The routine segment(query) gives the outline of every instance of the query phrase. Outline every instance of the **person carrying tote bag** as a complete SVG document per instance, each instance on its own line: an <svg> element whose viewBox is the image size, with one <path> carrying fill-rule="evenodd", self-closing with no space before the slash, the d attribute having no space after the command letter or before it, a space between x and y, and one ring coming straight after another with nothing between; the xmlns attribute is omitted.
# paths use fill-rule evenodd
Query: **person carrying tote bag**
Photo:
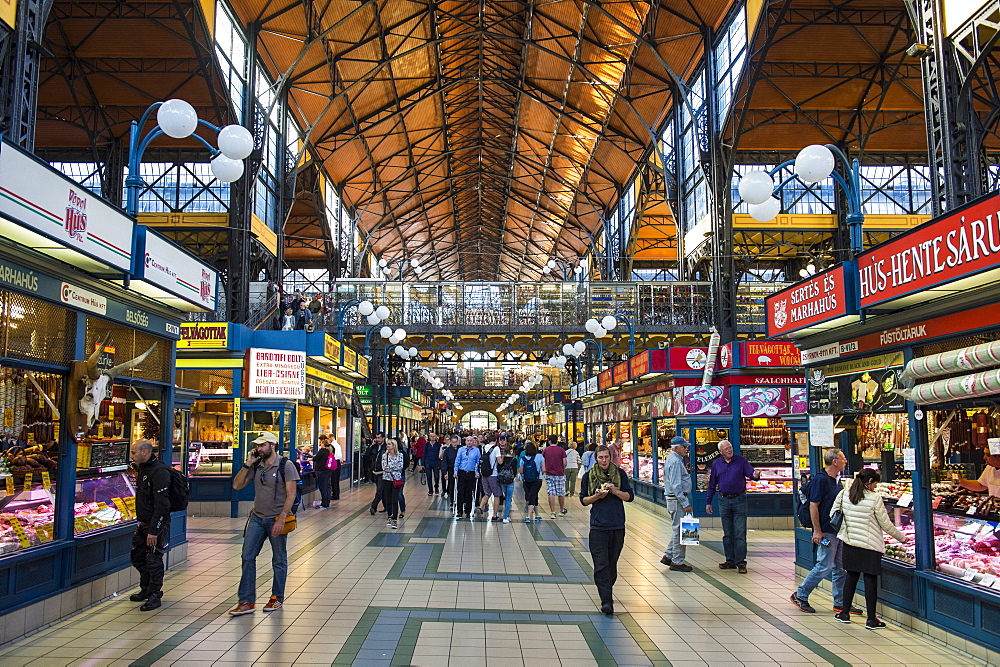
<svg viewBox="0 0 1000 667"><path fill-rule="evenodd" d="M881 478L877 470L865 469L858 473L849 489L840 491L831 509L831 516L838 511L842 512L843 521L837 536L843 543L843 566L847 573L842 611L836 614L834 618L843 623L851 623L850 612L859 578L864 574L867 614L866 629L874 630L886 627L885 623L877 617L876 608L878 597L878 577L881 573L882 559L885 549L883 531L902 543L909 541L890 520L882 496L874 490Z"/></svg>

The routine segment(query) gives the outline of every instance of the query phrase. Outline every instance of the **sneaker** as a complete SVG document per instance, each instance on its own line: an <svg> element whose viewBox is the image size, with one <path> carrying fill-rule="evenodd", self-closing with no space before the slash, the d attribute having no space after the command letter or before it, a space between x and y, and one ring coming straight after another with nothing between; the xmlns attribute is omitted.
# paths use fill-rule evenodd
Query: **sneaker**
<svg viewBox="0 0 1000 667"><path fill-rule="evenodd" d="M397 521L392 521L391 524L391 528L393 529L397 529L398 527Z"/></svg>
<svg viewBox="0 0 1000 667"><path fill-rule="evenodd" d="M498 516L494 516L492 517L491 518L491 522L496 522L500 521L500 518Z"/></svg>
<svg viewBox="0 0 1000 667"><path fill-rule="evenodd" d="M531 518L524 518L523 522L529 524L533 523L532 522Z"/></svg>
<svg viewBox="0 0 1000 667"><path fill-rule="evenodd" d="M458 521L462 519L463 517L460 515L456 515L454 518L454 520Z"/></svg>
<svg viewBox="0 0 1000 667"><path fill-rule="evenodd" d="M230 616L236 616L254 613L255 611L255 605L252 603L238 603L235 607L228 612Z"/></svg>
<svg viewBox="0 0 1000 667"><path fill-rule="evenodd" d="M853 606L848 610L851 615L857 615L859 616L864 614L864 610L856 606L851 605ZM844 611L842 607L834 606L832 610L836 613L840 613Z"/></svg>
<svg viewBox="0 0 1000 667"><path fill-rule="evenodd" d="M551 513L551 518L554 519L558 518L557 517L557 514L554 512Z"/></svg>
<svg viewBox="0 0 1000 667"><path fill-rule="evenodd" d="M535 516L534 521L539 522L540 522L543 520L541 516Z"/></svg>
<svg viewBox="0 0 1000 667"><path fill-rule="evenodd" d="M563 515L567 514L569 510L564 508L560 510L560 514Z"/></svg>
<svg viewBox="0 0 1000 667"><path fill-rule="evenodd" d="M502 523L507 524L511 523L510 519L508 518L504 518L502 521Z"/></svg>
<svg viewBox="0 0 1000 667"><path fill-rule="evenodd" d="M386 527L390 527L392 522L391 520L387 520L386 524Z"/></svg>
<svg viewBox="0 0 1000 667"><path fill-rule="evenodd" d="M277 597L272 595L269 600L267 604L263 608L263 612L269 612L282 608L283 602L277 599Z"/></svg>
<svg viewBox="0 0 1000 667"><path fill-rule="evenodd" d="M737 569L738 569L738 573L743 574L747 574L748 570L746 565L739 565Z"/></svg>
<svg viewBox="0 0 1000 667"><path fill-rule="evenodd" d="M866 623L865 628L869 630L875 630L879 629L886 628L886 623L877 618L876 619L868 620Z"/></svg>
<svg viewBox="0 0 1000 667"><path fill-rule="evenodd" d="M684 563L674 563L668 568L673 571L689 572L693 571L693 567Z"/></svg>
<svg viewBox="0 0 1000 667"><path fill-rule="evenodd" d="M145 601L149 599L150 596L148 592L140 589L138 592L134 593L129 596L129 600L135 602Z"/></svg>
<svg viewBox="0 0 1000 667"><path fill-rule="evenodd" d="M806 613L815 613L816 609L811 606L807 600L803 600L797 596L797 592L793 592L790 597L790 601L802 611Z"/></svg>
<svg viewBox="0 0 1000 667"><path fill-rule="evenodd" d="M842 612L835 614L835 619L842 623L848 624L851 623L850 614L842 611Z"/></svg>
<svg viewBox="0 0 1000 667"><path fill-rule="evenodd" d="M665 555L660 559L660 563L668 566L672 565L672 559L671 559L666 555Z"/></svg>

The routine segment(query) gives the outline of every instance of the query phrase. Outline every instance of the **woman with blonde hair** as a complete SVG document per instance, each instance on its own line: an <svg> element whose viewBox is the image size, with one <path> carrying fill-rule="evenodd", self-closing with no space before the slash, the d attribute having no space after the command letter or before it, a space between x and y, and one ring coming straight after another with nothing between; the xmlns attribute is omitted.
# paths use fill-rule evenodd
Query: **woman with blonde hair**
<svg viewBox="0 0 1000 667"><path fill-rule="evenodd" d="M403 455L396 440L387 439L385 452L382 456L382 467L383 471L382 482L383 503L387 510L388 518L386 526L394 529L398 527L399 496L403 481Z"/></svg>

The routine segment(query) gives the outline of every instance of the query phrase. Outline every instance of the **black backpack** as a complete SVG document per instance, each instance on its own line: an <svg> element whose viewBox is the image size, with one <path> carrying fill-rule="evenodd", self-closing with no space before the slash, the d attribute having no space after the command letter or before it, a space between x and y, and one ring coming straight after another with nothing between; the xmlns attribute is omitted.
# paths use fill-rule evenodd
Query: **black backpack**
<svg viewBox="0 0 1000 667"><path fill-rule="evenodd" d="M489 477L493 475L493 467L490 459L490 455L499 445L494 444L488 451L484 450L479 463L479 473L481 477Z"/></svg>
<svg viewBox="0 0 1000 667"><path fill-rule="evenodd" d="M185 511L188 506L189 494L189 480L181 472L171 466L166 466L170 476L169 492L170 504L170 511L173 512Z"/></svg>
<svg viewBox="0 0 1000 667"><path fill-rule="evenodd" d="M800 487L799 492L799 507L797 513L797 517L800 524L803 528L813 528L810 507L810 502L808 502L810 485L812 480L811 480Z"/></svg>
<svg viewBox="0 0 1000 667"><path fill-rule="evenodd" d="M513 456L507 456L502 464L498 468L498 482L503 485L511 484L515 481L517 466L517 459Z"/></svg>

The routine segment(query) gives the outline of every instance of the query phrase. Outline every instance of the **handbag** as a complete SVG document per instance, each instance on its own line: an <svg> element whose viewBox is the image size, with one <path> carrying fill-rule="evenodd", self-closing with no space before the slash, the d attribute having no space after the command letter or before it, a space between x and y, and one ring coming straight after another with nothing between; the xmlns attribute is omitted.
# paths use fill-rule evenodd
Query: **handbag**
<svg viewBox="0 0 1000 667"><path fill-rule="evenodd" d="M834 530L835 533L839 533L840 530L843 524L844 518L843 512L841 510L837 510L831 514L829 523Z"/></svg>
<svg viewBox="0 0 1000 667"><path fill-rule="evenodd" d="M403 479L399 479L397 480L393 480L393 487L396 488L402 488L404 485L404 481Z"/></svg>

